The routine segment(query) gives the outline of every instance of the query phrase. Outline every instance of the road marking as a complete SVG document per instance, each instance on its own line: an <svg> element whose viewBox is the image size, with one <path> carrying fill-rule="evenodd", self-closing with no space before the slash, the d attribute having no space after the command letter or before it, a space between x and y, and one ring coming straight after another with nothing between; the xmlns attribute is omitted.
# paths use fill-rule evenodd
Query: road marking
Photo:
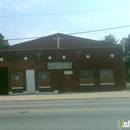
<svg viewBox="0 0 130 130"><path fill-rule="evenodd" d="M61 109L57 108L44 108L38 109L40 108L36 109L30 108L24 110L22 109L17 110L19 109L8 110L4 110L0 111L0 114L7 114L16 113L20 113L22 111L29 111L31 113L40 113L38 112L42 113L40 112L45 113L51 113L49 112L53 113L58 112L58 113L63 112L72 112L70 113L77 112L87 112L91 111L95 112L99 112L108 111L106 112L111 111L117 111L115 112L119 111L117 112L125 110L130 110L130 108L125 108L121 107L117 109L117 107L113 108L89 108L85 107L87 108L80 108L82 109L76 108L59 108Z"/></svg>

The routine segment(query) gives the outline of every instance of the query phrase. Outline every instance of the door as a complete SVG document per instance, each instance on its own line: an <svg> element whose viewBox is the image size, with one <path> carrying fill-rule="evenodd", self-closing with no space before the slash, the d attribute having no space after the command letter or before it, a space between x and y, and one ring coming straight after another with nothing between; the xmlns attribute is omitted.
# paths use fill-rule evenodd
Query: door
<svg viewBox="0 0 130 130"><path fill-rule="evenodd" d="M8 68L6 67L0 67L0 95L8 94Z"/></svg>
<svg viewBox="0 0 130 130"><path fill-rule="evenodd" d="M35 91L35 77L34 70L26 70L26 81L27 93L34 93Z"/></svg>
<svg viewBox="0 0 130 130"><path fill-rule="evenodd" d="M72 74L65 74L65 91L69 91L68 92L73 90L72 83Z"/></svg>

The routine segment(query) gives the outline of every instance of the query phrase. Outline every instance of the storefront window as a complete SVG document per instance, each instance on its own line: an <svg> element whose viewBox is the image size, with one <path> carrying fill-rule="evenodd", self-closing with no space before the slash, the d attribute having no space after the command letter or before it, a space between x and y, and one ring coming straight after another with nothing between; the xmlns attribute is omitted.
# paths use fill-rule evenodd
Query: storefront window
<svg viewBox="0 0 130 130"><path fill-rule="evenodd" d="M80 86L89 85L94 85L93 72L92 70L81 70L80 73Z"/></svg>
<svg viewBox="0 0 130 130"><path fill-rule="evenodd" d="M109 78L113 78L113 70L100 70L100 78L107 78L108 79Z"/></svg>
<svg viewBox="0 0 130 130"><path fill-rule="evenodd" d="M39 89L41 90L42 89L46 89L50 88L50 73L45 71L46 72L40 72L38 73L39 83Z"/></svg>
<svg viewBox="0 0 130 130"><path fill-rule="evenodd" d="M50 80L50 77L49 72L39 72L38 77L39 75L39 79L40 81L43 80Z"/></svg>
<svg viewBox="0 0 130 130"><path fill-rule="evenodd" d="M23 76L22 73L12 73L12 81L17 82L19 82L23 80Z"/></svg>
<svg viewBox="0 0 130 130"><path fill-rule="evenodd" d="M109 85L114 84L114 79L113 70L109 69L110 70L100 70L100 85Z"/></svg>

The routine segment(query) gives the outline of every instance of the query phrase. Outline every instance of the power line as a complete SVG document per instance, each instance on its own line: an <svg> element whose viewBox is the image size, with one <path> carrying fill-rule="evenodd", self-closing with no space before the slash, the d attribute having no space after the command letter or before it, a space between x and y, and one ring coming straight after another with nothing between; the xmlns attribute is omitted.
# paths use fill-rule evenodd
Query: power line
<svg viewBox="0 0 130 130"><path fill-rule="evenodd" d="M111 30L116 29L123 28L130 27L130 25L125 25L127 26L122 26L110 28L102 29L96 30L86 31L82 32L70 33L71 34L77 34L88 33L101 31Z"/></svg>
<svg viewBox="0 0 130 130"><path fill-rule="evenodd" d="M86 31L82 32L78 32L66 34L67 35L72 35L77 34L88 33L95 32L104 31L118 29L123 28L130 27L130 25L124 25L126 26L121 26L110 28L103 29L95 30ZM19 38L9 39L4 39L9 41L10 40L22 40L29 39L42 38L40 37L28 37L24 38Z"/></svg>
<svg viewBox="0 0 130 130"><path fill-rule="evenodd" d="M40 38L42 37L27 37L25 38L20 38L8 39L4 39L7 40L20 40L31 39Z"/></svg>
<svg viewBox="0 0 130 130"><path fill-rule="evenodd" d="M28 17L32 16L36 16L49 15L55 15L64 14L75 13L79 13L92 12L105 11L110 10L114 10L125 9L123 8L127 9L125 8L130 8L130 7L120 7L116 8L110 8L98 9L88 10L84 10L70 11L62 12L58 12L44 13L31 14L27 14L15 15L0 15L0 18L4 18L13 17L27 17L30 16Z"/></svg>

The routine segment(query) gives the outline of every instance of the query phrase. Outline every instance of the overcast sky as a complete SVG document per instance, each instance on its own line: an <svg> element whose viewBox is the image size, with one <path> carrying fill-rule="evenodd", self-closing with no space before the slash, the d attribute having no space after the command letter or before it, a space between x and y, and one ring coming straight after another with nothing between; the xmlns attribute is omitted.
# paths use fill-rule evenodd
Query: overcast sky
<svg viewBox="0 0 130 130"><path fill-rule="evenodd" d="M37 37L46 36L51 34L58 33L58 32L67 34L70 33L80 32L108 28L120 26L130 25L130 0L0 0L0 33L2 33L5 37L5 39L19 38L24 37ZM112 34L118 39L122 39L123 37L127 37L130 32L130 27L126 28L119 29L106 31L104 31L91 33L87 33L74 35L91 39L99 40L103 39L105 35ZM29 14L45 14L43 15L30 16L18 17L3 17L1 16L27 15ZM12 45L18 43L23 42L23 40L19 41L9 41L10 45ZM68 13L61 13L63 12L70 12ZM73 11L78 11L76 12Z"/></svg>

